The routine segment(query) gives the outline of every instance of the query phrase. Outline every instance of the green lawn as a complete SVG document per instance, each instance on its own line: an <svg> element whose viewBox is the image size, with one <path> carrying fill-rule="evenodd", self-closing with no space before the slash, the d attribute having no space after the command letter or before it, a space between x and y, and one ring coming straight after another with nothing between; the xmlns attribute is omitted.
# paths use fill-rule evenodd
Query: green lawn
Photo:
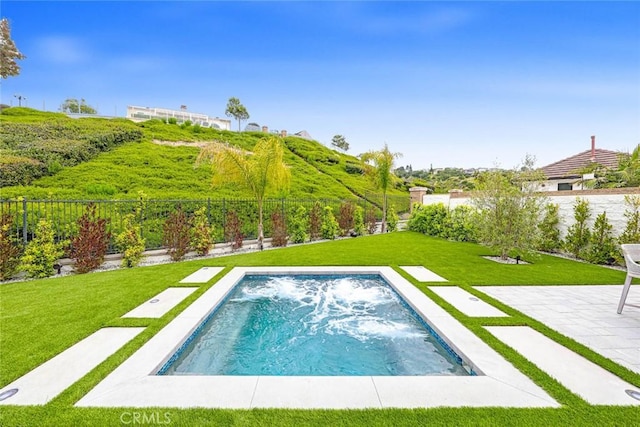
<svg viewBox="0 0 640 427"><path fill-rule="evenodd" d="M486 325L529 325L635 385L640 387L640 376L604 358L572 340L554 332L538 322L490 298L471 286L492 285L622 284L624 272L542 255L527 265L504 265L480 258L491 253L488 249L474 244L448 242L411 232L402 232L284 248L254 253L147 267L0 285L0 388L6 385L102 327L111 326L146 326L145 331L46 406L14 407L0 406L0 425L121 425L133 419L125 413L143 412L162 421L169 419L171 426L216 425L456 425L640 425L640 412L637 408L590 406L484 330ZM233 266L255 266L259 265L390 265L422 265L451 281L442 286L458 285L512 315L507 318L470 318L464 315L398 269L408 279L519 368L563 405L560 409L445 408L414 410L308 411L302 410L222 410L158 408L152 409L98 409L74 408L73 404L148 340ZM198 290L161 319L120 319L122 315L170 286L179 286L178 281L203 266L224 266L228 268L211 282L200 286Z"/></svg>

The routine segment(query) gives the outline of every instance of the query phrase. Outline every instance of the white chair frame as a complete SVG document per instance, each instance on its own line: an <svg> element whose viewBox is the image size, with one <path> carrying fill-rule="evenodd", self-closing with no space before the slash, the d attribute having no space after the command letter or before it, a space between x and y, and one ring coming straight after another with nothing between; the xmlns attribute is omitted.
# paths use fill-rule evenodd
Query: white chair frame
<svg viewBox="0 0 640 427"><path fill-rule="evenodd" d="M618 307L617 313L621 314L632 282L632 278L640 278L640 264L637 263L640 261L640 244L622 244L621 246L624 257L627 270L627 274L622 293Z"/></svg>

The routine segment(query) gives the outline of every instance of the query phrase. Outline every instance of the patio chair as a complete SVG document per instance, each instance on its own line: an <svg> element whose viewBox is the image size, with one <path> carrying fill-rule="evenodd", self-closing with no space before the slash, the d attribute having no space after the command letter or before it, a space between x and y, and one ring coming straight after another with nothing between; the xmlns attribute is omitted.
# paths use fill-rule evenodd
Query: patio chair
<svg viewBox="0 0 640 427"><path fill-rule="evenodd" d="M640 244L622 244L621 246L624 257L627 270L627 274L617 312L619 314L622 312L631 284L633 277L640 278L640 264L637 263L640 261Z"/></svg>

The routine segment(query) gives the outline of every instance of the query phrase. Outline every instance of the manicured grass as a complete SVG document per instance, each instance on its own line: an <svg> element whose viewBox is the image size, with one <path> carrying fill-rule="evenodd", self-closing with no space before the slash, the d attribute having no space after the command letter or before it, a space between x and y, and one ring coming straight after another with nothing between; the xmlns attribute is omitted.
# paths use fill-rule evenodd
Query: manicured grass
<svg viewBox="0 0 640 427"><path fill-rule="evenodd" d="M410 231L298 246L261 252L132 269L0 285L0 386L4 386L102 327L109 326L146 326L145 331L47 405L40 407L0 407L0 425L118 425L130 420L133 412L159 417L168 414L172 425L446 425L640 425L640 411L636 408L591 406L488 333L483 327L489 325L528 325L640 387L640 376L618 365L511 308L497 302L471 286L494 285L622 284L624 272L548 256L541 256L528 265L505 265L485 260L480 255L490 255L489 249L473 244L447 242ZM169 286L178 286L181 279L203 266L255 266L259 265L423 265L449 280L444 286L458 285L511 315L507 318L470 318L459 312L428 289L400 271L407 278L542 387L564 406L559 409L446 408L411 410L308 411L294 410L253 410L247 411L161 408L147 409L106 409L74 408L73 404L218 280L201 285L198 290L161 319L123 319L119 317Z"/></svg>

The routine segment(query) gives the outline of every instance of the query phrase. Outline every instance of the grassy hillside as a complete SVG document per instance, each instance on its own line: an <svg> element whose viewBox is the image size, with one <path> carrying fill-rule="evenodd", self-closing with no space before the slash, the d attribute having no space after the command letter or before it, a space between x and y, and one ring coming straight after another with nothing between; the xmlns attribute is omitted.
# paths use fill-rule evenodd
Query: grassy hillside
<svg viewBox="0 0 640 427"><path fill-rule="evenodd" d="M31 198L123 199L133 198L140 189L152 198L245 197L249 195L232 186L212 188L210 184L211 172L206 166L193 168L202 142L225 141L250 151L263 134L259 132L245 132L241 133L163 123L157 120L137 124L123 119L110 120L93 118L71 119L62 114L41 112L23 108L12 108L3 111L0 117L0 154L4 163L14 163L17 156L23 164L34 164L41 168L41 174L35 179L13 182L0 188L0 199L24 196ZM355 157L336 152L316 142L288 136L284 141L287 148L285 152L286 160L292 171L291 187L287 193L269 195L274 197L327 198L371 197L376 191L362 172ZM75 155L79 161L71 162L48 162L47 155L33 156L33 152L39 150L51 157L52 147L75 147L73 153L82 153L83 143L97 133L97 129L117 140L119 144L111 144L87 156ZM389 193L408 198L406 191L394 187ZM122 142L113 136L122 134L138 136ZM157 144L157 142L176 142L175 146ZM21 140L15 137L14 129L20 129Z"/></svg>

